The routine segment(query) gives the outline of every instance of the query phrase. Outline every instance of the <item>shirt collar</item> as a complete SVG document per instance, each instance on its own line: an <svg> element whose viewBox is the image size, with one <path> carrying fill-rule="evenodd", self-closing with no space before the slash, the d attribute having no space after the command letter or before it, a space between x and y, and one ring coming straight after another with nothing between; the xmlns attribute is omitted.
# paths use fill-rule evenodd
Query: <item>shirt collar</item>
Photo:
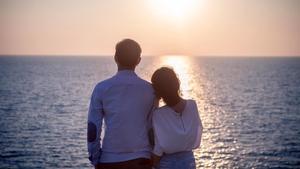
<svg viewBox="0 0 300 169"><path fill-rule="evenodd" d="M122 71L118 71L116 75L121 76L137 76L137 74L132 70L120 70Z"/></svg>

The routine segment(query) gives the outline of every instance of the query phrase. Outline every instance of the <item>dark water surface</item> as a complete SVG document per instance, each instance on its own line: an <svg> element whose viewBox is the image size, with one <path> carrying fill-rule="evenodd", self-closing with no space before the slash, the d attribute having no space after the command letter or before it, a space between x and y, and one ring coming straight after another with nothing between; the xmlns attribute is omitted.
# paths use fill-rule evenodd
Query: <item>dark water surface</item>
<svg viewBox="0 0 300 169"><path fill-rule="evenodd" d="M195 151L198 168L300 168L300 58L207 58L169 56L165 57L144 57L136 72L142 77L149 80L154 70L162 65L172 65L177 72L181 80L183 97L196 99L204 127L203 137L201 147ZM0 168L92 168L87 159L86 136L86 127L88 103L92 89L97 82L115 74L116 67L111 57L92 58L88 57L0 57Z"/></svg>

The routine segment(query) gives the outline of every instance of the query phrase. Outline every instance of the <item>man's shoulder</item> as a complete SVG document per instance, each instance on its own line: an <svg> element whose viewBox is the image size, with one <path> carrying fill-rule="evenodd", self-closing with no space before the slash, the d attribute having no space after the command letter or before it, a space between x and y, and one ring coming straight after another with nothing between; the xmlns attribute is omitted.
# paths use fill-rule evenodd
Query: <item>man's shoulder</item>
<svg viewBox="0 0 300 169"><path fill-rule="evenodd" d="M122 79L116 77L116 76L112 76L114 77L111 77L102 81L98 82L95 87L95 90L100 91L104 91L110 88L115 85L118 85L127 84L128 82L127 80L123 81ZM137 85L142 86L142 88L147 90L153 92L153 88L151 83L139 77L135 78L137 79L130 79L134 81L130 81L129 83L132 84L139 84Z"/></svg>
<svg viewBox="0 0 300 169"><path fill-rule="evenodd" d="M139 83L140 83L152 89L152 84L146 80L145 80L140 77L138 77L138 79Z"/></svg>
<svg viewBox="0 0 300 169"><path fill-rule="evenodd" d="M95 87L96 90L102 90L108 88L112 85L113 81L113 77L106 79L97 83Z"/></svg>

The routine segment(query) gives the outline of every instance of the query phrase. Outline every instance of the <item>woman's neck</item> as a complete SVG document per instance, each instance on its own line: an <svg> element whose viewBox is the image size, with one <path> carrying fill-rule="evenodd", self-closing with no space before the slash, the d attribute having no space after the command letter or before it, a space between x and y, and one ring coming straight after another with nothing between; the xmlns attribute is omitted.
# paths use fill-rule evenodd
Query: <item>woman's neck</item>
<svg viewBox="0 0 300 169"><path fill-rule="evenodd" d="M174 111L181 114L184 110L185 109L186 101L186 100L180 97L180 98L179 102L175 105L171 107Z"/></svg>

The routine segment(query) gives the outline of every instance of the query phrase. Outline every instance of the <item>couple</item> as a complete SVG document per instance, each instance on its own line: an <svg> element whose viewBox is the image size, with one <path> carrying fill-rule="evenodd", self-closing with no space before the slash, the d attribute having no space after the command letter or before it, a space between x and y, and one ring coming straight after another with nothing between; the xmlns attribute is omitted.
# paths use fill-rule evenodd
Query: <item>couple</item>
<svg viewBox="0 0 300 169"><path fill-rule="evenodd" d="M155 71L151 78L152 84L138 77L134 72L135 68L141 60L141 49L138 43L130 39L124 39L117 44L114 58L118 68L117 74L112 77L97 84L92 93L88 115L88 126L87 135L89 159L94 166L99 169L149 169L153 168L168 169L196 169L195 160L192 150L200 146L202 131L202 126L195 101L182 99L179 93L180 83L173 69L163 67ZM158 107L158 100L162 98L166 105L162 107ZM103 131L103 140L100 139ZM104 120L104 128L101 127Z"/></svg>

